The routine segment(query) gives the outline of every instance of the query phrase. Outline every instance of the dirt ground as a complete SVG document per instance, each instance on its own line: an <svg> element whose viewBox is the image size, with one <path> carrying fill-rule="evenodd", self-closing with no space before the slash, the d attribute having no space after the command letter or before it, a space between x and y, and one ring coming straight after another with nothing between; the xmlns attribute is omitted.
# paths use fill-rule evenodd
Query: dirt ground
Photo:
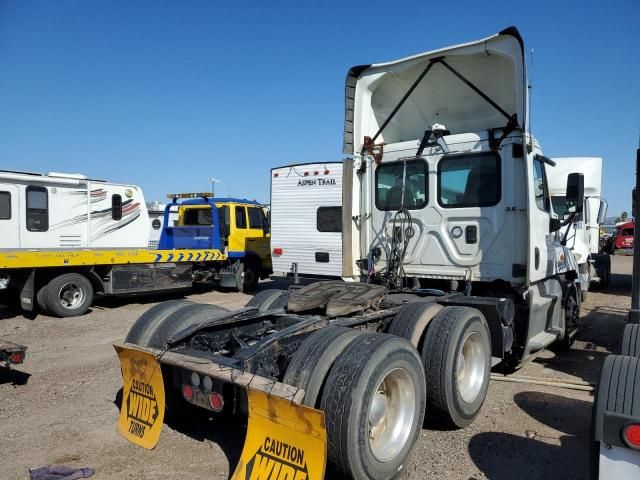
<svg viewBox="0 0 640 480"><path fill-rule="evenodd" d="M171 296L128 299L104 299L85 316L63 320L40 315L32 319L25 318L13 307L0 305L0 337L28 346L28 357L24 365L10 372L0 368L0 478L15 479L28 478L28 468L54 463L96 469L95 479L228 479L239 457L244 438L245 426L241 421L212 418L204 412L185 424L164 425L162 439L154 451L146 451L127 442L115 432L118 410L114 400L121 386L120 368L111 342L122 341L136 317L156 303ZM484 407L472 427L459 431L424 430L405 470L402 479L481 479L543 478L584 479L588 471L588 448L592 395L586 392L534 385L492 381ZM610 288L603 292L591 292L582 307L582 327L573 350L567 353L545 352L522 368L518 374L595 382L604 356L616 349L630 304L632 257L612 257L613 274ZM250 297L242 294L208 291L190 294L187 298L204 303L217 303L229 308L242 307Z"/></svg>

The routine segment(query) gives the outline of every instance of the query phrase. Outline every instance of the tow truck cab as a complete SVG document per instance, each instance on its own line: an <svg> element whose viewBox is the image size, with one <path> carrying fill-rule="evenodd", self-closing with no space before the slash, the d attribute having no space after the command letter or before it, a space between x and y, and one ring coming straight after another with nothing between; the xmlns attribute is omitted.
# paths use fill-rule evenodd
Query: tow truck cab
<svg viewBox="0 0 640 480"><path fill-rule="evenodd" d="M159 243L159 250L188 249L218 249L226 253L231 264L243 268L244 274L257 275L256 283L258 278L266 278L272 271L269 243L270 239L269 226L263 205L251 200L232 198L216 198L208 193L168 194L173 201L165 207L163 228ZM170 216L177 214L177 220L171 225Z"/></svg>

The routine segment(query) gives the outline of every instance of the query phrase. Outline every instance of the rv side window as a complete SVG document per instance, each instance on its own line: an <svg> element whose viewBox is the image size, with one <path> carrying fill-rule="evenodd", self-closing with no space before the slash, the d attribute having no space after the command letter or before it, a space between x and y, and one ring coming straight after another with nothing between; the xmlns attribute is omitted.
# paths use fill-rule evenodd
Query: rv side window
<svg viewBox="0 0 640 480"><path fill-rule="evenodd" d="M411 210L422 209L427 205L428 192L427 187L427 163L423 160L411 160L404 162L397 162L382 164L376 170L376 189L375 202L377 210L388 211L398 210L403 207Z"/></svg>
<svg viewBox="0 0 640 480"><path fill-rule="evenodd" d="M317 210L317 230L320 232L342 232L342 209L338 206L334 206L332 207L319 207Z"/></svg>
<svg viewBox="0 0 640 480"><path fill-rule="evenodd" d="M48 196L46 187L31 186L26 187L26 225L28 231L37 232L44 232L48 230Z"/></svg>
<svg viewBox="0 0 640 480"><path fill-rule="evenodd" d="M534 191L536 203L539 208L544 211L549 212L550 208L550 202L548 196L546 184L546 177L543 162L538 159L534 159L533 165L534 169Z"/></svg>
<svg viewBox="0 0 640 480"><path fill-rule="evenodd" d="M501 199L500 157L492 152L459 156L443 157L438 164L438 203L445 208L486 207L496 205Z"/></svg>
<svg viewBox="0 0 640 480"><path fill-rule="evenodd" d="M4 192L0 192L0 220L6 220L11 219L11 196L10 192L2 191Z"/></svg>
<svg viewBox="0 0 640 480"><path fill-rule="evenodd" d="M245 208L241 206L237 206L235 209L236 223L236 227L239 228L245 229L247 225L246 218Z"/></svg>
<svg viewBox="0 0 640 480"><path fill-rule="evenodd" d="M112 212L111 210L112 219L117 221L122 219L122 199L121 195L115 194L116 195L112 195Z"/></svg>
<svg viewBox="0 0 640 480"><path fill-rule="evenodd" d="M260 208L252 207L247 207L249 223L250 228L255 229L261 229L266 228L267 224L262 211Z"/></svg>

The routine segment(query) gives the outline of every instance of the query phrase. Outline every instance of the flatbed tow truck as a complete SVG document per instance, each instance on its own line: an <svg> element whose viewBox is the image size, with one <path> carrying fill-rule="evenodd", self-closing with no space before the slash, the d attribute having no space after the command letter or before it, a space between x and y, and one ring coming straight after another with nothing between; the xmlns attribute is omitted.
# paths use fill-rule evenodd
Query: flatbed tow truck
<svg viewBox="0 0 640 480"><path fill-rule="evenodd" d="M271 271L268 226L261 206L254 201L231 198L215 198L207 193L190 193L186 194L169 194L173 201L167 205L158 249L127 248L53 249L0 249L0 289L11 289L17 293L23 310L32 312L37 304L41 311L60 317L81 316L89 309L97 295L128 295L190 288L195 283L218 283L221 287L235 288L241 291L253 291L260 278L266 278ZM169 220L170 213L178 213L177 225L172 225Z"/></svg>
<svg viewBox="0 0 640 480"><path fill-rule="evenodd" d="M579 271L572 251L558 240L557 231L570 227L584 203L584 177L574 173L567 177L566 199L571 213L563 222L553 217L547 183L554 165L528 130L528 103L523 40L512 26L487 38L386 63L351 68L346 79L344 150L349 157L343 164L342 240L343 280L320 281L295 290L262 290L242 309L230 312L219 306L169 302L152 307L135 322L123 343L116 345L123 373L123 398L118 431L133 443L152 449L158 442L165 410L180 411L186 402L214 412L248 412L248 435L233 479L318 479L325 478L390 479L401 475L426 417L458 429L472 424L485 401L492 366L512 369L553 343L569 349L578 328L580 301Z"/></svg>

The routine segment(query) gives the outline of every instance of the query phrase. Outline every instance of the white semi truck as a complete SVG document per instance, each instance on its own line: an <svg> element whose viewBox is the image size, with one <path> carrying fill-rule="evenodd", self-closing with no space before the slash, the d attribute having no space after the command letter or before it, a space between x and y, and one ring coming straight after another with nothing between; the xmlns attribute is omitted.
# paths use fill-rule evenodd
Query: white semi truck
<svg viewBox="0 0 640 480"><path fill-rule="evenodd" d="M136 322L123 343L117 346L123 370L124 390L119 430L129 440L149 448L158 443L165 400L173 411L184 401L218 413L226 408L248 411L249 421L246 444L234 478L273 478L286 470L287 478L323 479L327 460L328 478L391 479L401 474L426 417L459 428L473 423L485 400L492 366L514 367L554 343L569 347L578 329L581 279L573 251L559 241L557 233L577 219L584 201L584 177L578 173L569 174L564 192L572 213L563 221L553 216L548 178L554 165L529 131L526 69L522 37L513 26L486 38L385 63L351 68L346 79L342 212L342 280L319 281L296 290L263 290L241 310L230 312L217 306L170 302L149 309ZM142 393L153 400L157 414L150 418L126 407Z"/></svg>
<svg viewBox="0 0 640 480"><path fill-rule="evenodd" d="M584 177L584 190L585 196L582 211L576 218L578 220L558 233L562 239L572 250L579 266L581 294L582 301L586 299L589 288L605 287L609 282L611 265L608 253L600 251L600 227L604 224L607 212L607 202L602 196L602 157L569 157L557 158L553 157L556 166L548 179L549 191L554 212L562 219L571 214L567 209L566 194L566 186L568 175L572 173L582 173Z"/></svg>

